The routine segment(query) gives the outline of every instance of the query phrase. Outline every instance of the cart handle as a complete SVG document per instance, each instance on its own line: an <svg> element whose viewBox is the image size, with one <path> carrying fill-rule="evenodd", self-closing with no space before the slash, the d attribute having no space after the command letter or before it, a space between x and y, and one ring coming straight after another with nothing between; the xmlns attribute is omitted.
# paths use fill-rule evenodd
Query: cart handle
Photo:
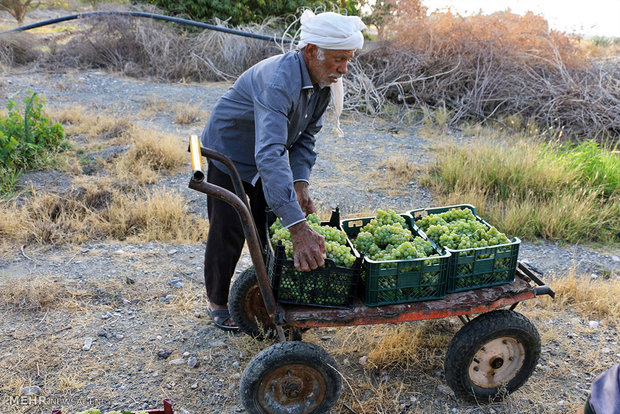
<svg viewBox="0 0 620 414"><path fill-rule="evenodd" d="M197 135L191 135L189 150L191 154L192 177L192 181L196 181L200 182L204 180L205 176L203 168L202 155L208 159L214 159L224 164L231 179L236 194L245 204L248 209L250 209L245 191L238 171L231 160L223 154L201 146L199 138Z"/></svg>
<svg viewBox="0 0 620 414"><path fill-rule="evenodd" d="M281 327L282 317L277 305L269 280L256 226L248 205L238 172L231 160L224 155L215 151L200 146L197 136L193 135L190 139L190 150L192 157L192 177L189 184L189 188L222 200L235 208L239 216L255 270L258 284L267 312L274 322L280 339L284 341L284 335ZM236 194L219 186L204 181L204 174L202 170L202 164L201 155L222 161L229 169L229 173L233 179L233 184L237 178L244 201L239 197L239 190ZM200 149L200 156L197 150Z"/></svg>

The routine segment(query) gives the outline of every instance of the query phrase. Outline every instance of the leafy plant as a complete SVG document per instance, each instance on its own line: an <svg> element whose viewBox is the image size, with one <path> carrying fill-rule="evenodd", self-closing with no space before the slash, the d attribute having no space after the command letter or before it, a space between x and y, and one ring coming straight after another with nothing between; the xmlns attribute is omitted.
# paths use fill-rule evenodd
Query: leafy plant
<svg viewBox="0 0 620 414"><path fill-rule="evenodd" d="M28 91L29 96L24 99L24 111L22 116L19 106L11 99L7 105L8 113L7 118L0 118L0 162L2 166L0 170L0 187L5 193L6 187L12 187L11 182L14 184L17 175L22 171L33 169L39 166L41 156L47 153L57 151L64 141L64 132L61 124L52 124L49 118L44 115L43 108L45 101L44 97L40 97L35 93Z"/></svg>
<svg viewBox="0 0 620 414"><path fill-rule="evenodd" d="M299 0L277 1L254 0L241 2L234 0L183 0L179 1L163 0L149 0L149 2L171 13L188 15L197 20L206 20L216 18L223 20L229 20L230 25L238 25L250 23L262 23L267 17L284 16L297 13L298 9L307 7L314 8L322 7L328 10L335 8L346 11L349 15L359 15L360 4L358 0L340 0L336 1L322 0Z"/></svg>

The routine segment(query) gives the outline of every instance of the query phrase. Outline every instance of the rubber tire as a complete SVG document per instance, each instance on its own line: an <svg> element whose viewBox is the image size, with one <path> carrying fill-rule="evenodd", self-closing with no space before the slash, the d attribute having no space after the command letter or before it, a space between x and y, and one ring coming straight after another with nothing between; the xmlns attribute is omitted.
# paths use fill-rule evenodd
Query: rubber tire
<svg viewBox="0 0 620 414"><path fill-rule="evenodd" d="M263 350L252 359L245 369L241 379L240 388L243 404L248 413L252 414L279 413L303 413L302 409L294 410L286 405L287 399L280 406L276 401L271 408L262 404L259 397L261 385L266 386L262 381L268 381L269 375L275 371L282 370L286 366L295 366L304 365L315 374L319 374L324 382L325 388L323 397L318 398L316 407L306 413L328 413L338 400L342 385L342 381L338 370L336 361L324 350L319 346L304 342L290 341L275 344ZM290 378L290 375L276 378Z"/></svg>
<svg viewBox="0 0 620 414"><path fill-rule="evenodd" d="M505 395L513 392L523 385L530 376L535 368L540 357L541 347L540 337L536 328L526 317L516 312L508 310L498 310L480 315L462 327L452 339L447 352L444 365L446 381L458 397L469 401L482 402L502 400ZM469 374L469 368L472 364L474 356L487 344L493 340L502 337L512 338L524 348L524 359L521 366L510 380L502 386L487 388L481 387L475 384Z"/></svg>
<svg viewBox="0 0 620 414"><path fill-rule="evenodd" d="M258 288L258 283L254 267L250 267L242 272L237 278L233 284L229 296L229 311L233 320L239 327L241 331L257 339L272 338L277 336L274 323L269 317Z"/></svg>

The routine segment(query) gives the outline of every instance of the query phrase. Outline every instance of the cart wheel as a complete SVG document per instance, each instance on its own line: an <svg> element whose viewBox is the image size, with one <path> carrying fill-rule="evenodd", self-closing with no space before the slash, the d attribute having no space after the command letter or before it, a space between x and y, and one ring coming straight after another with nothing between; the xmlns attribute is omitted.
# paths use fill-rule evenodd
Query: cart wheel
<svg viewBox="0 0 620 414"><path fill-rule="evenodd" d="M293 413L297 414L316 413L327 413L337 401L340 393L342 384L335 360L325 351L317 345L304 342L282 342L271 346L261 351L248 365L245 369L242 376L240 386L243 403L249 414L278 413Z"/></svg>
<svg viewBox="0 0 620 414"><path fill-rule="evenodd" d="M238 325L241 331L253 337L260 338L276 336L275 326L265 308L262 296L260 292L254 267L250 267L240 274L233 284L229 296L229 310L232 318Z"/></svg>
<svg viewBox="0 0 620 414"><path fill-rule="evenodd" d="M480 315L460 329L451 341L445 360L445 373L447 382L457 396L468 400L483 401L501 399L507 394L517 390L531 375L539 359L541 347L540 339L537 329L527 318L517 312L506 310L499 310Z"/></svg>

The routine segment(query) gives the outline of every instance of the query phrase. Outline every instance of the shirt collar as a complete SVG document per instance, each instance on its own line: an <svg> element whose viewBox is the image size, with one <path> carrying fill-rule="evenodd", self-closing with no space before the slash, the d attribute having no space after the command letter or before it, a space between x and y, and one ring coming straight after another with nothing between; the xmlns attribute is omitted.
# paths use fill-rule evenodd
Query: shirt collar
<svg viewBox="0 0 620 414"><path fill-rule="evenodd" d="M309 90L310 94L314 89L303 55L300 49L297 52L297 56L299 60L301 72L302 80L302 90Z"/></svg>

